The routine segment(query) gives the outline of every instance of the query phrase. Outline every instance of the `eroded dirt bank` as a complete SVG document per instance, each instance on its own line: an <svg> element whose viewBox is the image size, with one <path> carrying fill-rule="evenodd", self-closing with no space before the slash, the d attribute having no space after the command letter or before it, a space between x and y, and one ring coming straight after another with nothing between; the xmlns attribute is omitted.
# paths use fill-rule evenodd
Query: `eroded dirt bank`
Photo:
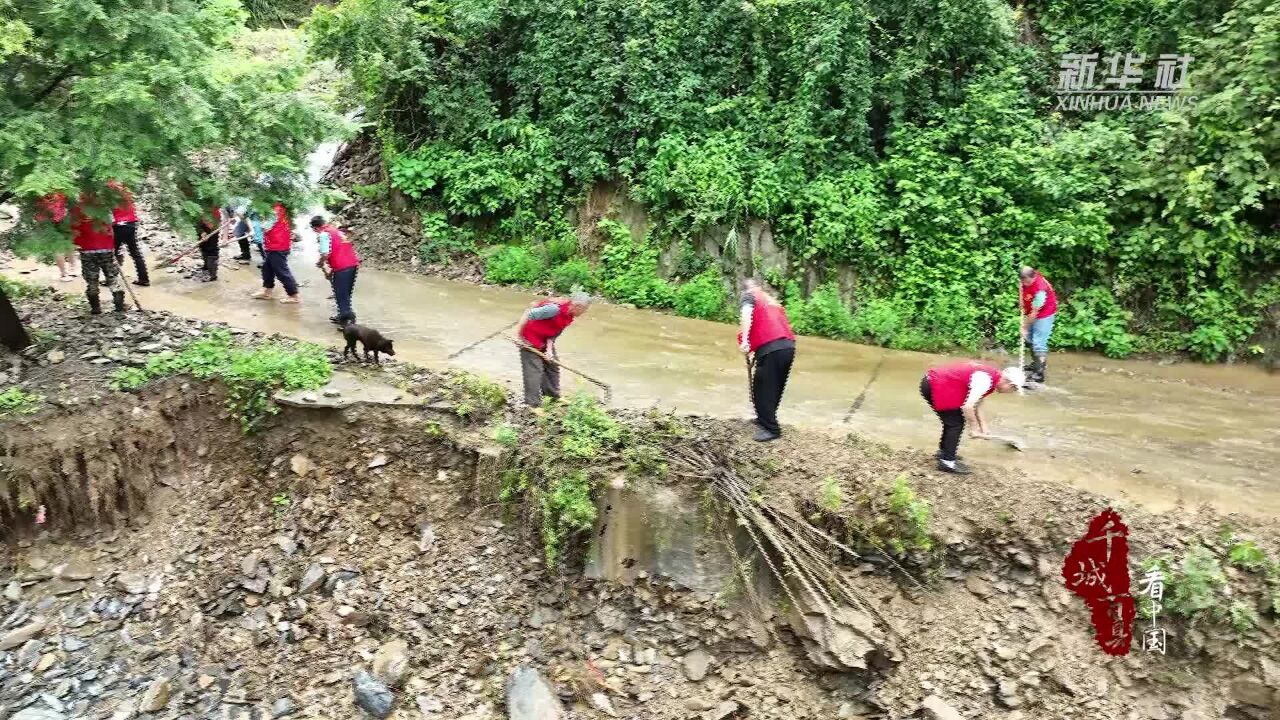
<svg viewBox="0 0 1280 720"><path fill-rule="evenodd" d="M473 375L437 373L394 362L380 369L355 366L329 389L296 396L254 436L242 435L221 384L170 376L128 393L110 389L117 372L188 343L212 326L159 313L85 318L55 295L20 302L42 343L6 370L11 386L45 398L32 414L2 419L4 564L0 584L0 719L355 717L386 709L393 718L543 719L529 708L560 706L562 718L1114 718L1267 719L1277 710L1276 529L1262 521L1187 508L1159 514L980 462L980 472L960 481L932 473L927 454L888 448L862 435L792 431L785 444L756 445L744 422L658 412L608 411L579 398L538 419L514 407L498 385ZM1169 655L1103 656L1094 643L1087 610L1063 587L1062 560L1091 517L1112 504L1128 522L1135 592L1144 561L1167 556L1168 590ZM329 409L362 383L376 383L382 400ZM817 548L789 558L773 538L800 529L788 549ZM239 332L239 344L264 340Z"/></svg>

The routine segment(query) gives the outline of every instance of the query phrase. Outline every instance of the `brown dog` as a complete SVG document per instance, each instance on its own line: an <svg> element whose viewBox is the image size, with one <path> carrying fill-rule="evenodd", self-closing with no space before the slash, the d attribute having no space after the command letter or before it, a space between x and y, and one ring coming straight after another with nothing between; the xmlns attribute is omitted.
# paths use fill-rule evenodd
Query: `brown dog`
<svg viewBox="0 0 1280 720"><path fill-rule="evenodd" d="M380 364L379 353L385 353L390 356L395 356L392 339L383 337L377 330L352 323L350 323L339 329L344 335L346 342L343 355L344 362L349 353L358 355L355 348L357 340L363 344L364 361L368 362L371 351L375 364Z"/></svg>

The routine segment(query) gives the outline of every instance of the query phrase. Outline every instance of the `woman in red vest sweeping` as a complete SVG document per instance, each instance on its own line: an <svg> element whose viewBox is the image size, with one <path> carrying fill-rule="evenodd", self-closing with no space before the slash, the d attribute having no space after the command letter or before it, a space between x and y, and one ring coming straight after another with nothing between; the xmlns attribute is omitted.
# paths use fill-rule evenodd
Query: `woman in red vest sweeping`
<svg viewBox="0 0 1280 720"><path fill-rule="evenodd" d="M529 347L539 350L545 355L555 356L555 340L576 318L588 310L591 298L584 292L576 292L569 298L555 298L533 304L523 315L517 328L517 333ZM560 398L559 367L522 347L520 351L525 401L529 407L540 408L544 396L556 399Z"/></svg>
<svg viewBox="0 0 1280 720"><path fill-rule="evenodd" d="M148 268L140 250L137 239L137 227L138 219L131 191L121 183L112 179L106 185L118 202L112 210L113 223L112 227L116 250L117 265L123 265L123 252L126 248L134 265L136 277L132 284L140 286L149 286Z"/></svg>
<svg viewBox="0 0 1280 720"><path fill-rule="evenodd" d="M273 207L273 214L262 220L264 261L262 267L263 289L251 297L267 300L272 299L276 278L280 279L287 297L280 299L282 303L300 303L297 285L288 265L288 256L291 249L291 224L287 211L281 203L276 203Z"/></svg>
<svg viewBox="0 0 1280 720"><path fill-rule="evenodd" d="M326 224L322 216L314 216L310 221L311 229L317 233L317 239L320 256L316 264L332 282L338 313L330 319L341 326L355 322L356 316L352 307L352 297L359 264L359 259L352 244L341 231L330 224Z"/></svg>
<svg viewBox="0 0 1280 720"><path fill-rule="evenodd" d="M1048 350L1048 342L1053 329L1057 306L1056 294L1052 286L1042 275L1032 267L1025 266L1020 269L1022 304L1022 340L1031 342L1034 362L1028 369L1031 381L1044 384Z"/></svg>
<svg viewBox="0 0 1280 720"><path fill-rule="evenodd" d="M753 355L752 401L757 415L755 422L759 427L753 439L761 443L781 438L782 431L777 419L777 412L795 356L795 336L790 326L785 310L777 300L763 290L756 279L746 279L740 305L740 328L738 343L742 352Z"/></svg>
<svg viewBox="0 0 1280 720"><path fill-rule="evenodd" d="M1015 391L1025 383L1025 374L1021 368L1009 367L1002 371L994 366L971 361L957 361L931 368L922 379L919 392L938 416L942 424L942 432L937 455L938 469L948 473L967 474L970 470L958 460L957 450L966 422L971 426L971 438L987 438L986 426L979 409L983 399L994 392L1006 393Z"/></svg>

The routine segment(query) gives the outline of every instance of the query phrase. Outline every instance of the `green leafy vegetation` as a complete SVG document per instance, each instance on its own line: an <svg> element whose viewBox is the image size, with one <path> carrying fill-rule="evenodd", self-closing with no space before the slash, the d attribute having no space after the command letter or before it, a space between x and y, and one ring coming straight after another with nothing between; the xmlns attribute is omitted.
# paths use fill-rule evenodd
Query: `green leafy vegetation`
<svg viewBox="0 0 1280 720"><path fill-rule="evenodd" d="M541 279L547 270L541 259L527 247L518 245L498 248L487 257L485 268L485 280L492 283L534 285Z"/></svg>
<svg viewBox="0 0 1280 720"><path fill-rule="evenodd" d="M317 52L349 70L383 146L392 185L418 201L422 210L480 245L525 246L529 254L504 256L493 274L525 283L540 258L558 289L595 266L601 292L620 302L716 318L705 274L744 258L763 220L786 257L771 285L802 284L807 298L787 288L786 303L801 331L922 350L1017 344L1016 267L1023 262L1042 268L1063 299L1054 345L1122 356L1135 352L1187 352L1209 361L1269 345L1259 336L1263 315L1280 303L1280 234L1272 210L1280 200L1279 138L1270 130L1280 84L1273 60L1280 41L1280 6L1268 0L1172 1L1157 6L1107 0L1089 5L1053 0L1027 9L992 0L969 4L784 2L550 1L533 5L430 5L404 0L343 0L316 10L309 29ZM1110 52L1142 54L1147 89L1160 53L1194 56L1182 97L1197 101L1162 110L1058 111L1054 95L1061 52L1101 51L1100 78ZM590 230L596 211L579 212L597 189L624 188L647 215L644 238L607 219L571 258L549 250L574 217ZM485 253L433 233L430 248ZM632 216L630 209L600 208L608 218ZM841 298L836 277L852 279Z"/></svg>
<svg viewBox="0 0 1280 720"><path fill-rule="evenodd" d="M492 438L497 442L504 447L513 448L519 443L519 434L516 428L507 422L494 427Z"/></svg>
<svg viewBox="0 0 1280 720"><path fill-rule="evenodd" d="M689 281L679 286L675 293L674 308L677 313L683 316L704 319L722 319L726 310L728 297L719 271L713 268L708 268Z"/></svg>
<svg viewBox="0 0 1280 720"><path fill-rule="evenodd" d="M122 368L112 377L111 386L118 390L133 390L156 378L187 375L200 379L217 379L227 387L227 405L247 435L257 431L267 417L279 411L271 399L274 392L316 389L326 384L331 376L331 368L323 348L315 344L268 341L250 345L238 345L227 330L215 329L207 332L178 351L168 351L151 357L143 368Z"/></svg>
<svg viewBox="0 0 1280 720"><path fill-rule="evenodd" d="M27 392L18 387L12 386L0 393L0 417L9 417L33 414L39 410L44 401L44 397L39 394Z"/></svg>
<svg viewBox="0 0 1280 720"><path fill-rule="evenodd" d="M25 282L19 279L13 279L0 277L0 292L12 300L30 297L37 297L46 294L52 293L52 288L45 286L40 286Z"/></svg>
<svg viewBox="0 0 1280 720"><path fill-rule="evenodd" d="M242 196L263 212L278 200L297 210L314 196L305 172L305 157L321 140L338 135L342 124L332 95L308 89L306 52L294 33L281 30L259 31L246 27L249 15L238 0L172 0L163 3L86 0L62 3L4 2L3 27L11 31L0 55L0 74L11 80L0 97L0 116L5 117L5 131L0 137L0 199L17 202L21 219L6 235L15 252L47 260L71 248L69 218L57 223L36 220L36 203L49 193L62 192L75 203L84 194L84 213L105 220L119 196L105 187L113 178L136 188L146 182L156 193L156 211L176 229L191 234L195 218L208 212L209 203ZM251 5L271 13L308 4L300 0L251 0Z"/></svg>
<svg viewBox="0 0 1280 720"><path fill-rule="evenodd" d="M1184 619L1192 624L1209 623L1230 626L1240 637L1252 633L1260 623L1259 609L1273 615L1280 615L1280 565L1252 540L1236 537L1231 528L1224 528L1220 539L1225 550L1221 557L1209 546L1199 542L1193 544L1179 555L1167 553L1146 559L1142 564L1143 573L1158 569L1163 573L1164 585L1161 612ZM1152 605L1149 596L1145 593L1138 596L1139 611L1143 617L1151 617ZM1222 561L1247 572L1236 573L1229 578Z"/></svg>
<svg viewBox="0 0 1280 720"><path fill-rule="evenodd" d="M442 389L446 398L454 403L454 411L461 418L472 420L484 419L505 407L507 400L506 392L500 384L478 375L463 371L459 371L450 374Z"/></svg>
<svg viewBox="0 0 1280 720"><path fill-rule="evenodd" d="M590 292L597 289L598 282L589 262L583 258L572 258L565 261L548 270L548 280L552 288L557 292L567 294L577 288Z"/></svg>
<svg viewBox="0 0 1280 720"><path fill-rule="evenodd" d="M824 510L834 513L839 511L843 504L843 494L839 484L835 477L828 475L822 481L820 488L820 497L819 501Z"/></svg>
<svg viewBox="0 0 1280 720"><path fill-rule="evenodd" d="M894 480L888 506L889 512L896 518L897 534L890 539L896 550L900 553L906 550L930 551L933 546L931 535L932 507L927 501L918 497L904 475L900 475Z"/></svg>

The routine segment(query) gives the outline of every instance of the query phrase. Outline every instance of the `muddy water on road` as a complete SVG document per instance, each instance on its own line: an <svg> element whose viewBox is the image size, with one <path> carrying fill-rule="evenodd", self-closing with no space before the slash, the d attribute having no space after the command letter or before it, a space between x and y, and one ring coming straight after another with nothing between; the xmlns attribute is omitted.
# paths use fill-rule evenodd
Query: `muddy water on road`
<svg viewBox="0 0 1280 720"><path fill-rule="evenodd" d="M990 397L984 404L993 430L1025 438L1026 453L966 437L961 451L970 463L1015 465L1030 474L1137 501L1158 510L1207 502L1224 511L1280 516L1280 380L1255 368L1115 361L1097 357L1054 354L1050 366L1051 391ZM559 344L563 361L613 385L614 404L750 418L743 357L736 351L732 326L598 304L565 333ZM917 393L920 376L938 357L803 337L780 414L783 422L840 433L854 431L887 443L932 449L939 424ZM529 294L411 275L362 269L358 278L354 303L361 320L395 339L399 358L430 366L452 365L491 375L518 387L519 369L515 347L495 338L451 362L446 355L514 320L531 299ZM303 305L291 306L246 299L259 283L256 269L227 267L220 282L203 284L164 274L138 294L144 306L330 344L341 342L328 317L335 312L306 233L293 268L302 284ZM882 365L859 410L846 420L851 403L883 359ZM566 389L593 388L565 374ZM36 271L42 277L52 277L52 268Z"/></svg>

